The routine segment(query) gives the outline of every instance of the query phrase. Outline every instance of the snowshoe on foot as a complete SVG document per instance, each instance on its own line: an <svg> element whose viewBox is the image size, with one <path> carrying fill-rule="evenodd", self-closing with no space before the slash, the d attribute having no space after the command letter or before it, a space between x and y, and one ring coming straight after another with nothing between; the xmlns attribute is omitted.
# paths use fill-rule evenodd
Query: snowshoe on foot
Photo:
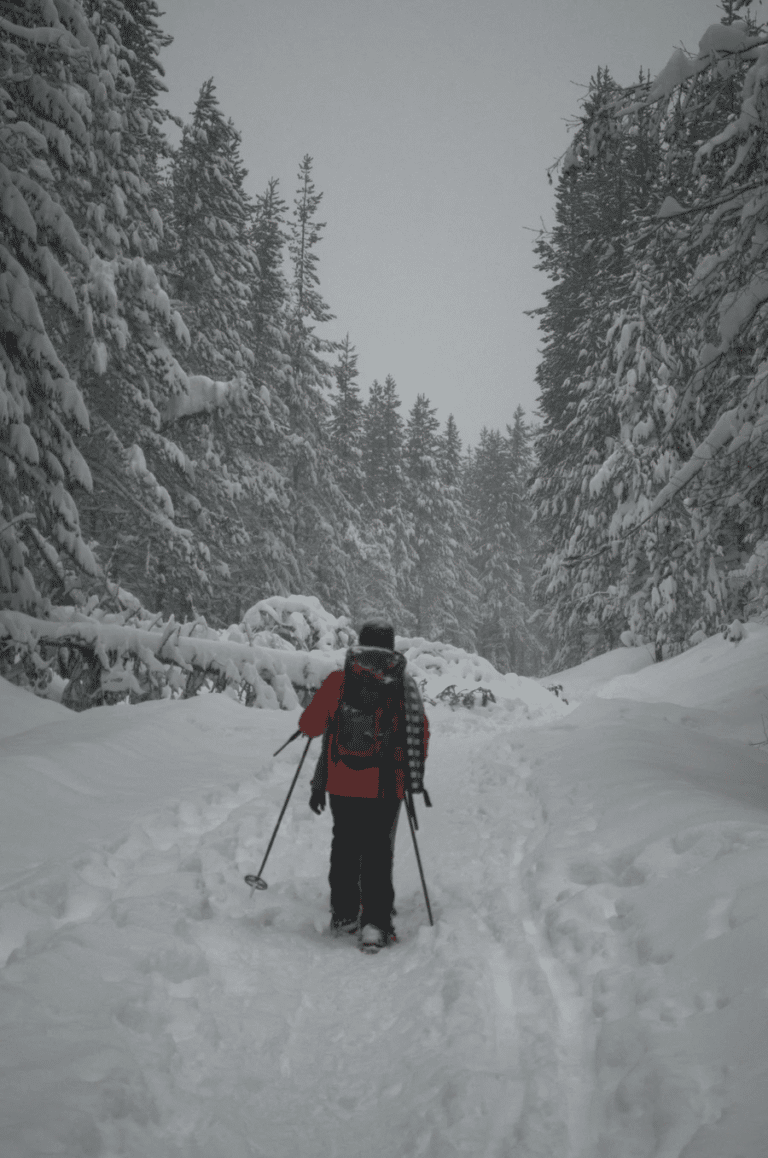
<svg viewBox="0 0 768 1158"><path fill-rule="evenodd" d="M373 925L369 924L363 927L361 935L360 948L363 953L370 954L376 953L387 946L389 942L389 936L385 931Z"/></svg>

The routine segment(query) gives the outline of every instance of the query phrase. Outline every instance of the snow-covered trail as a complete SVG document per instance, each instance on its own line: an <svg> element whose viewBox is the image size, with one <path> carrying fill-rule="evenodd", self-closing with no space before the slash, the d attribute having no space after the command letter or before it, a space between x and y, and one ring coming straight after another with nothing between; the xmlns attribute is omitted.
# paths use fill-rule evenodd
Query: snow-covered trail
<svg viewBox="0 0 768 1158"><path fill-rule="evenodd" d="M27 936L3 970L2 1085L3 1153L12 1158L46 1154L300 1158L322 1155L569 1155L573 1108L563 1094L557 1015L515 880L541 819L513 733L489 719L440 709L428 768L435 808L421 811L420 845L437 924L429 928L408 828L403 819L398 835L396 865L399 945L373 959L327 936L327 867L331 818L310 813L304 773L265 872L271 888L250 898L241 873L257 867L299 754L299 743L275 760L262 760L260 772L136 820L127 835L85 853L67 867L38 869L5 893L4 922L12 931L14 913ZM222 768L243 762L235 739L222 727L218 746ZM257 730L271 713L244 713ZM283 712L278 718L287 733L292 719ZM170 756L154 746L159 767Z"/></svg>
<svg viewBox="0 0 768 1158"><path fill-rule="evenodd" d="M659 666L621 650L559 677L568 696L576 686L582 706L527 727L522 703L472 711L429 708L434 737L426 773L435 808L420 807L419 841L437 924L429 929L407 823L398 832L395 875L399 944L373 958L327 935L329 814L317 818L307 808L309 766L302 777L265 871L270 889L251 898L241 875L258 867L300 754L298 742L274 761L269 754L295 729L296 713L249 710L222 695L73 714L0 683L0 961L0 1153L3 1158L314 1158L318 1156L536 1158L765 1158L768 1108L764 1094L768 1051L768 755L768 628L754 624L739 642L716 637Z"/></svg>

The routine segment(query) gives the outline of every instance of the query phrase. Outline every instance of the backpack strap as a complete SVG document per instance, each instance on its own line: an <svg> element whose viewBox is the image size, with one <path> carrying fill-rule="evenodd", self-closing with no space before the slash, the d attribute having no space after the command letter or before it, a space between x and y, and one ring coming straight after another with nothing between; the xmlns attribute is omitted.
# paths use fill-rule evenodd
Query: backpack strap
<svg viewBox="0 0 768 1158"><path fill-rule="evenodd" d="M409 780L409 790L413 793L420 793L424 791L424 711L422 698L418 687L413 677L407 671L403 679L405 707L406 738Z"/></svg>

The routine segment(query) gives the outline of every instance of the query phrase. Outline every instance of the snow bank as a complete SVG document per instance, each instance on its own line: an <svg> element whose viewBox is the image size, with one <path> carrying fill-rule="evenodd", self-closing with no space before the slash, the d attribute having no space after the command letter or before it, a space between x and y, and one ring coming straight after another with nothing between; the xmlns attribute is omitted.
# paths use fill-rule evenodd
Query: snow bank
<svg viewBox="0 0 768 1158"><path fill-rule="evenodd" d="M603 698L620 698L643 702L660 702L706 709L727 717L723 724L730 736L738 735L746 742L759 742L765 738L761 722L763 715L768 721L768 626L756 622L742 625L742 637L732 641L723 634L710 637L687 651L661 664L655 664L627 674L616 675L597 690L596 694Z"/></svg>
<svg viewBox="0 0 768 1158"><path fill-rule="evenodd" d="M217 785L258 773L269 764L271 753L294 729L298 713L253 713L227 696L200 696L193 699L97 707L77 714L2 681L0 685L0 724L3 755L0 782L4 807L0 811L0 888L18 874L50 862L55 863L97 842L118 838L138 816L170 800L201 794ZM229 749L221 751L222 734L232 737ZM264 715L264 725L253 722ZM8 719L15 708L16 722Z"/></svg>
<svg viewBox="0 0 768 1158"><path fill-rule="evenodd" d="M603 687L619 676L640 671L654 663L653 656L649 648L641 646L634 647L621 647L593 658L576 667L563 670L541 678L538 682L547 688L556 687L560 689L559 694L573 705L600 693Z"/></svg>
<svg viewBox="0 0 768 1158"><path fill-rule="evenodd" d="M768 699L768 629L750 623L739 643L716 637L675 658L603 681L619 652L603 658L603 671L572 672L572 686L593 689L597 694L553 729L525 734L529 781L547 820L522 864L533 938L545 964L553 997L566 1031L560 1048L582 1068L564 1074L578 1126L580 1154L625 1155L757 1156L763 1152L768 1129L762 1070L754 1060L766 1056L765 961L768 948L768 745L759 746Z"/></svg>
<svg viewBox="0 0 768 1158"><path fill-rule="evenodd" d="M17 733L45 724L59 722L69 719L72 715L67 709L52 701L31 694L26 689L19 687L0 677L0 741Z"/></svg>

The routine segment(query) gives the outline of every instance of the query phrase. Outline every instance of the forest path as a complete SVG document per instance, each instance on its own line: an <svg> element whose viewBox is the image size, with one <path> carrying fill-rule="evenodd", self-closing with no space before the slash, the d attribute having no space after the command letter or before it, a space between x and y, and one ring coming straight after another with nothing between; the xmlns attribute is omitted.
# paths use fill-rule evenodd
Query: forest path
<svg viewBox="0 0 768 1158"><path fill-rule="evenodd" d="M264 775L176 804L135 823L126 837L84 855L66 878L37 885L37 903L56 913L52 926L31 935L3 972L13 1001L3 1029L8 1049L22 1052L26 1086L9 1076L4 1113L11 1126L9 1158L55 1153L168 1158L281 1158L483 1155L492 1158L578 1154L579 1125L590 1091L580 1086L580 1026L562 969L548 954L526 907L520 873L547 827L532 793L520 736L493 715L437 709L427 774L435 808L420 808L420 847L436 920L429 928L408 826L399 826L395 869L398 945L372 958L327 935L327 872L331 817L315 818L307 807L304 772L265 871L270 890L250 896L241 874L257 868L299 755L298 743L264 768ZM42 1065L37 1088L27 1081L36 1057L55 1058L70 1049L69 1065Z"/></svg>

